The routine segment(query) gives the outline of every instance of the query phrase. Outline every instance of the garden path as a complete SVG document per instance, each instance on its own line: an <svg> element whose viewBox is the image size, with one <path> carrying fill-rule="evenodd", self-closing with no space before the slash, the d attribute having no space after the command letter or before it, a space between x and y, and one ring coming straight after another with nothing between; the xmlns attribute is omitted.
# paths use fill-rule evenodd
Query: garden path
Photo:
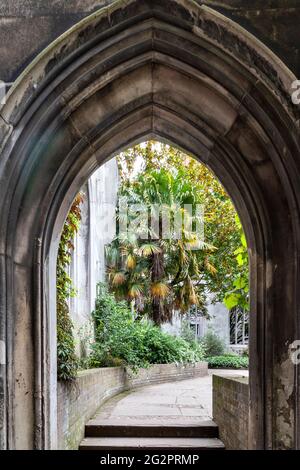
<svg viewBox="0 0 300 470"><path fill-rule="evenodd" d="M122 393L107 401L100 409L94 420L98 423L104 422L107 424L157 424L161 425L174 423L187 425L195 424L199 421L212 420L212 374L247 376L248 371L217 370L219 371L210 371L208 376L186 380L146 386Z"/></svg>

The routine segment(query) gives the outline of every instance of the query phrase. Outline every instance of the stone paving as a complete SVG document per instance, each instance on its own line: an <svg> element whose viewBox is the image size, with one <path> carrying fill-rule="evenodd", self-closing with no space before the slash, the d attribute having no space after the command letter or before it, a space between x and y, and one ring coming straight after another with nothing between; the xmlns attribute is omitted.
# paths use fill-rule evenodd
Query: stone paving
<svg viewBox="0 0 300 470"><path fill-rule="evenodd" d="M169 424L173 423L186 425L191 424L195 424L200 421L208 421L212 419L212 374L244 376L248 375L247 371L237 371L219 370L210 372L208 376L186 380L155 385L146 386L127 392L122 393L107 401L100 409L93 421L98 423L115 424Z"/></svg>

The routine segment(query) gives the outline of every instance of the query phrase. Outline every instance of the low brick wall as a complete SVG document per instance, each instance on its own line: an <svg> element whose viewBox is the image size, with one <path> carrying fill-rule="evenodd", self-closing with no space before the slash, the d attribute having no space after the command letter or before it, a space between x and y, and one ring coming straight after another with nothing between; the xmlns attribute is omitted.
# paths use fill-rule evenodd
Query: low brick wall
<svg viewBox="0 0 300 470"><path fill-rule="evenodd" d="M58 382L57 394L58 424L58 449L77 449L79 444L83 437L85 424L93 415L99 406L107 399L123 391L126 378L126 374L124 368L104 368L102 369L96 369L80 372L75 382L68 384L62 382Z"/></svg>
<svg viewBox="0 0 300 470"><path fill-rule="evenodd" d="M93 417L99 407L109 398L123 391L151 384L180 380L204 376L208 373L207 362L187 365L176 364L155 365L147 369L142 369L136 374L131 373L120 367L96 369L80 372L75 382L71 384L58 383L57 397L58 403L58 449L77 449L84 435L84 428L89 419Z"/></svg>
<svg viewBox="0 0 300 470"><path fill-rule="evenodd" d="M140 369L138 374L127 373L126 380L126 388L130 389L151 384L156 384L171 381L182 380L191 378L204 376L208 374L208 367L207 363L203 362L201 363L185 365L179 364L162 364L164 365L157 364L148 369Z"/></svg>
<svg viewBox="0 0 300 470"><path fill-rule="evenodd" d="M248 377L242 376L231 376L213 375L213 418L219 427L220 438L224 443L227 450L244 450L248 449L249 397Z"/></svg>

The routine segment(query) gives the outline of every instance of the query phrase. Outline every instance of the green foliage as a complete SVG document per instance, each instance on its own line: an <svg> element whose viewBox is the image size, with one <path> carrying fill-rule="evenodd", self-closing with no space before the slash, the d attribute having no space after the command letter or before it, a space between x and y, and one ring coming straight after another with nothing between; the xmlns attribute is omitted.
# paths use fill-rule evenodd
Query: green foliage
<svg viewBox="0 0 300 470"><path fill-rule="evenodd" d="M73 242L75 235L78 230L81 218L80 205L82 202L82 197L80 193L74 201L64 225L58 250L56 283L57 289L57 371L59 380L68 381L73 380L76 376L78 365L78 361L75 352L75 345L73 333L73 325L69 315L68 298L76 294L71 279L68 274L68 268L71 262L73 246Z"/></svg>
<svg viewBox="0 0 300 470"><path fill-rule="evenodd" d="M95 322L96 338L96 342L92 347L92 351L89 361L89 367L102 367L120 365L130 366L134 370L141 367L144 368L152 364L162 363L160 364L179 362L184 363L202 361L204 356L202 347L195 342L191 345L181 338L174 337L161 331L160 328L145 320L135 320L130 309L124 301L116 301L114 295L108 293L105 285L99 285L98 297L97 297L95 310L93 314Z"/></svg>
<svg viewBox="0 0 300 470"><path fill-rule="evenodd" d="M217 335L210 331L200 340L200 341L205 351L206 357L216 356L220 356L224 354L225 347L223 341Z"/></svg>
<svg viewBox="0 0 300 470"><path fill-rule="evenodd" d="M62 301L58 301L57 310L57 372L59 380L67 381L72 380L76 377L77 369L77 359L75 353L75 347L73 333L73 325L69 315L68 303Z"/></svg>
<svg viewBox="0 0 300 470"><path fill-rule="evenodd" d="M248 357L241 356L235 355L224 355L220 356L216 356L205 358L208 363L208 367L214 369L248 369L249 364L249 360Z"/></svg>
<svg viewBox="0 0 300 470"><path fill-rule="evenodd" d="M160 324L171 319L174 308L183 312L188 310L191 305L200 305L204 311L204 288L200 281L200 270L204 271L210 267L207 260L208 255L214 248L205 243L194 234L189 232L183 228L182 236L179 240L174 237L163 240L159 233L153 233L148 227L148 217L143 218L144 225L138 225L137 219L141 222L138 214L129 214L130 225L135 227L126 237L121 231L107 250L108 277L110 288L118 298L134 304L135 309L143 313L147 313L156 324ZM180 174L175 174L162 168L158 170L151 170L139 176L134 180L120 188L120 197L126 197L129 205L142 205L147 208L149 213L154 204L164 208L172 219L179 206L183 215L188 216L183 205L201 203L192 185ZM139 236L146 233L148 237L147 243ZM191 216L191 223L196 222L196 216ZM161 222L158 216L157 222L159 226Z"/></svg>
<svg viewBox="0 0 300 470"><path fill-rule="evenodd" d="M139 238L140 233L147 233L148 223L135 226L135 230L126 238L118 236L107 249L108 279L110 290L120 299L125 300L136 309L139 315L148 315L157 325L170 320L174 309L185 312L192 306L196 305L203 315L207 315L206 303L207 295L213 293L215 301L223 301L225 295L233 289L232 279L237 280L237 276L241 274L247 279L248 275L248 266L239 264L242 255L236 252L240 247L240 226L233 204L222 186L209 169L174 147L150 141L145 144L138 145L121 154L118 158L121 183L119 195L127 198L129 204L143 204L149 208L154 204L161 206L173 216L172 211L176 206L184 207L185 204L200 205L204 206L205 241L184 229L181 240L162 240L161 233L148 232L148 240L142 243ZM129 223L134 222L139 217L129 213ZM193 214L191 221L194 229L198 218ZM186 214L184 208L181 213Z"/></svg>
<svg viewBox="0 0 300 470"><path fill-rule="evenodd" d="M193 158L172 146L150 141L145 144L136 146L121 154L119 158L120 176L124 186L129 185L141 176L148 174L154 170L159 171L163 168L174 176L181 183L183 188L192 188L192 194L196 195L196 201L202 203L204 207L205 241L216 249L203 253L203 261L198 279L201 279L201 283L206 285L206 292L214 293L214 301L223 302L225 293L232 289L232 280L243 269L248 277L248 266L240 269L236 261L235 251L240 247L240 223L236 215L236 211L228 195L216 177L205 165L201 164ZM201 297L205 302L205 291ZM187 196L191 193L188 189Z"/></svg>
<svg viewBox="0 0 300 470"><path fill-rule="evenodd" d="M195 341L195 333L191 328L189 321L188 321L185 319L183 319L181 323L180 337L182 338L189 343L194 343Z"/></svg>
<svg viewBox="0 0 300 470"><path fill-rule="evenodd" d="M226 307L230 310L236 307L241 307L244 311L249 311L249 290L248 253L247 245L245 235L238 217L236 217L240 233L240 245L234 252L236 259L237 272L233 279L228 291L225 294L224 299L224 303Z"/></svg>

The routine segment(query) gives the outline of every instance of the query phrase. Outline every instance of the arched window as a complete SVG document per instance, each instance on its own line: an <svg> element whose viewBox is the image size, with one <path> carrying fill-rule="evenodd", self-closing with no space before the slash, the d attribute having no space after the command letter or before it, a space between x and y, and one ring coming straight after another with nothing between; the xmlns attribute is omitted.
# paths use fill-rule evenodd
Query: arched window
<svg viewBox="0 0 300 470"><path fill-rule="evenodd" d="M249 337L249 313L243 309L239 307L234 307L230 312L230 345L235 346L241 346L248 345Z"/></svg>

